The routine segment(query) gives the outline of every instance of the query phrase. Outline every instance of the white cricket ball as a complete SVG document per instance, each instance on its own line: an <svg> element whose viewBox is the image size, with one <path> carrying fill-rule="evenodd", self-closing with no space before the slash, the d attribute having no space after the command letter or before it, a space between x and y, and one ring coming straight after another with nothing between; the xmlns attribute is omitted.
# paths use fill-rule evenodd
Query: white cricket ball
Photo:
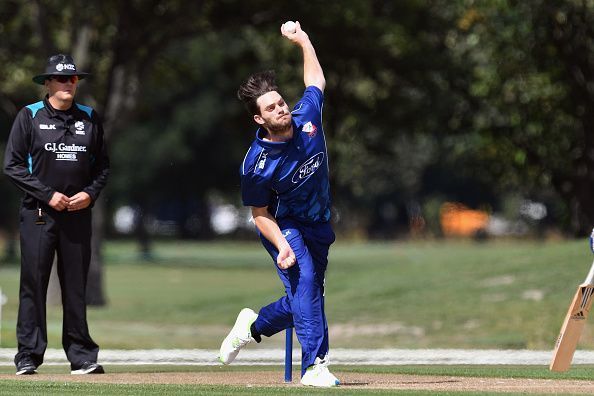
<svg viewBox="0 0 594 396"><path fill-rule="evenodd" d="M283 24L283 30L284 32L292 34L296 32L296 23L292 21L288 21Z"/></svg>

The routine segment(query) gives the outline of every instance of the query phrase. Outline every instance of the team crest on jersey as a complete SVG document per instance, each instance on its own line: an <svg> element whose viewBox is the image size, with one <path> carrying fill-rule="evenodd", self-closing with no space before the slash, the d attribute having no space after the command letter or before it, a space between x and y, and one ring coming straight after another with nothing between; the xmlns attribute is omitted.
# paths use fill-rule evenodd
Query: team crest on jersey
<svg viewBox="0 0 594 396"><path fill-rule="evenodd" d="M79 135L85 135L85 129L84 122L82 121L78 121L74 124L75 128L75 133Z"/></svg>
<svg viewBox="0 0 594 396"><path fill-rule="evenodd" d="M312 138L316 135L317 131L317 127L310 121L303 126L302 131L306 133L311 138Z"/></svg>

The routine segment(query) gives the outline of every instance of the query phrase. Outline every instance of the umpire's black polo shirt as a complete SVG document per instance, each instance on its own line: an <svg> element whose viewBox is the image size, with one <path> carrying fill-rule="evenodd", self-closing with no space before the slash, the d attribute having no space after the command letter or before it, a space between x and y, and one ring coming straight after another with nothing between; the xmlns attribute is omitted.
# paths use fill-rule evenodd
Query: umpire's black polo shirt
<svg viewBox="0 0 594 396"><path fill-rule="evenodd" d="M44 204L48 203L55 191L70 196L82 191L87 192L94 203L105 184L109 173L109 161L104 141L102 124L96 112L91 108L74 102L71 108L65 111L56 110L50 104L47 97L43 100L27 106L20 110L13 124L7 145L4 162L4 172L25 194L23 201L24 207L33 208L37 206L38 201Z"/></svg>

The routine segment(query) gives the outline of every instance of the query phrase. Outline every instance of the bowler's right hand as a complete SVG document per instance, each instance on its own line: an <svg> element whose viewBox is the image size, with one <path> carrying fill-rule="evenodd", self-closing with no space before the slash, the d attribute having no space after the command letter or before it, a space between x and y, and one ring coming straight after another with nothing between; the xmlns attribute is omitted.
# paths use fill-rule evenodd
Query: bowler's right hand
<svg viewBox="0 0 594 396"><path fill-rule="evenodd" d="M287 269L293 266L296 262L296 258L294 253L288 243L281 247L279 251L279 255L277 257L277 264L279 268L283 269Z"/></svg>
<svg viewBox="0 0 594 396"><path fill-rule="evenodd" d="M48 201L49 206L58 211L61 211L68 207L69 203L69 198L65 195L61 193L57 192L55 192L49 202Z"/></svg>
<svg viewBox="0 0 594 396"><path fill-rule="evenodd" d="M308 36L301 28L300 24L297 20L296 23L296 30L294 33L290 33L283 30L281 24L281 34L295 44L302 46L307 42L309 41L309 37Z"/></svg>

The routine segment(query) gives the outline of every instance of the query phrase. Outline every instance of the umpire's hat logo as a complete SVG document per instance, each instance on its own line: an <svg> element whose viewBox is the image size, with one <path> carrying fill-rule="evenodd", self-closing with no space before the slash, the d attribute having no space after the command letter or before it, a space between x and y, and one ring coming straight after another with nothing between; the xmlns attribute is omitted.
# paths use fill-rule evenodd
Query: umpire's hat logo
<svg viewBox="0 0 594 396"><path fill-rule="evenodd" d="M56 75L65 75L69 76L76 75L80 79L85 78L89 73L77 71L73 58L69 55L62 54L58 54L50 57L47 61L45 72L34 77L33 80L35 83L43 85L46 79Z"/></svg>

